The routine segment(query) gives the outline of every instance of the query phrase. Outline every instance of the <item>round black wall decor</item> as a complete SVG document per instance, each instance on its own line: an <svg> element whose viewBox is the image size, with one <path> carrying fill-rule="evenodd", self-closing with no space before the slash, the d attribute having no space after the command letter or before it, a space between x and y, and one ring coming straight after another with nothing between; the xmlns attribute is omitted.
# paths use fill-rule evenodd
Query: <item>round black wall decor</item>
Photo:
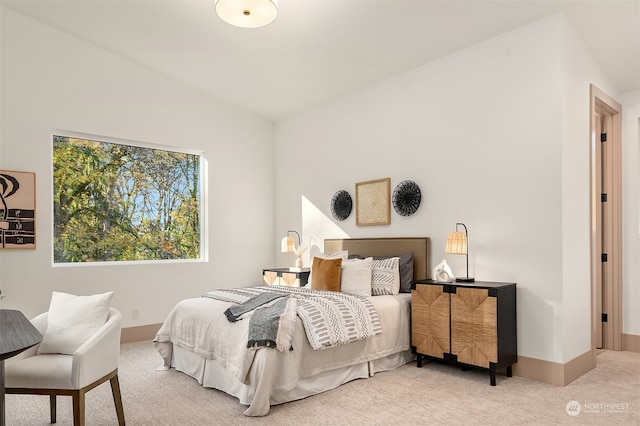
<svg viewBox="0 0 640 426"><path fill-rule="evenodd" d="M394 190L392 197L393 207L398 214L404 216L410 216L416 212L421 202L421 192L419 186L414 181L406 180L399 183Z"/></svg>
<svg viewBox="0 0 640 426"><path fill-rule="evenodd" d="M334 194L331 200L331 212L334 218L338 220L342 221L348 218L352 210L353 205L351 196L348 192L344 190L340 190Z"/></svg>

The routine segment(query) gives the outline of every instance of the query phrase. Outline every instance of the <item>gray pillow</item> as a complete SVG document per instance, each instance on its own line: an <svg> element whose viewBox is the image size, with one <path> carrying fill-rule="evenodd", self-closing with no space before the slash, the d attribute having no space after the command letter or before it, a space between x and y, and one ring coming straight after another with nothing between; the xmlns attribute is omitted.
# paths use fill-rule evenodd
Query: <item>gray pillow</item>
<svg viewBox="0 0 640 426"><path fill-rule="evenodd" d="M399 265L400 285L400 293L410 293L413 280L413 252L408 252L400 255L388 256L374 256L374 260L379 260L394 257L400 257ZM363 259L366 257L356 254L352 254L347 257L351 259L355 258L359 259Z"/></svg>

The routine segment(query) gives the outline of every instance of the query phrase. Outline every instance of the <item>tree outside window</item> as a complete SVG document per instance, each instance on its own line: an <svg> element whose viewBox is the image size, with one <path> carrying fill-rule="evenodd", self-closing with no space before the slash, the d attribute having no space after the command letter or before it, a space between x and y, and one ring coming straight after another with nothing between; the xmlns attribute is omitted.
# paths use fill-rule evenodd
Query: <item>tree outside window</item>
<svg viewBox="0 0 640 426"><path fill-rule="evenodd" d="M54 263L196 259L201 259L201 155L54 135L53 140Z"/></svg>

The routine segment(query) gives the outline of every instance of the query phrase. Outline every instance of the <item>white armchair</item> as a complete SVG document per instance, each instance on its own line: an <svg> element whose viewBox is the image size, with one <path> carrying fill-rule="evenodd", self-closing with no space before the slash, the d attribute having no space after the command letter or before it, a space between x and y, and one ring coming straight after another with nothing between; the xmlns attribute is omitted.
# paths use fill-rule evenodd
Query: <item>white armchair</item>
<svg viewBox="0 0 640 426"><path fill-rule="evenodd" d="M81 426L85 424L85 395L88 391L109 380L111 385L119 426L125 426L124 414L118 378L118 368L120 349L120 339L122 315L117 309L110 308L107 322L71 355L55 354L37 354L37 345L12 358L5 361L5 385L7 394L34 394L50 396L51 423L56 423L56 395L73 396L73 426ZM47 326L47 312L32 319L33 324L43 335Z"/></svg>

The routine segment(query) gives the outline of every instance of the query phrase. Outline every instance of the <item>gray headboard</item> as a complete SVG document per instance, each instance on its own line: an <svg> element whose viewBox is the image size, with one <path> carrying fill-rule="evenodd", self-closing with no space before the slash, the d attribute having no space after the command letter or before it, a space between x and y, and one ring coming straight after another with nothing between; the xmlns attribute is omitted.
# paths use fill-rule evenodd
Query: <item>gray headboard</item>
<svg viewBox="0 0 640 426"><path fill-rule="evenodd" d="M405 238L366 238L344 239L324 239L324 253L332 253L344 250L348 250L350 254L356 254L364 256L388 256L399 255L409 252L414 252L414 280L419 279L425 279L429 278L430 270L430 249L429 238L425 237L407 237Z"/></svg>

